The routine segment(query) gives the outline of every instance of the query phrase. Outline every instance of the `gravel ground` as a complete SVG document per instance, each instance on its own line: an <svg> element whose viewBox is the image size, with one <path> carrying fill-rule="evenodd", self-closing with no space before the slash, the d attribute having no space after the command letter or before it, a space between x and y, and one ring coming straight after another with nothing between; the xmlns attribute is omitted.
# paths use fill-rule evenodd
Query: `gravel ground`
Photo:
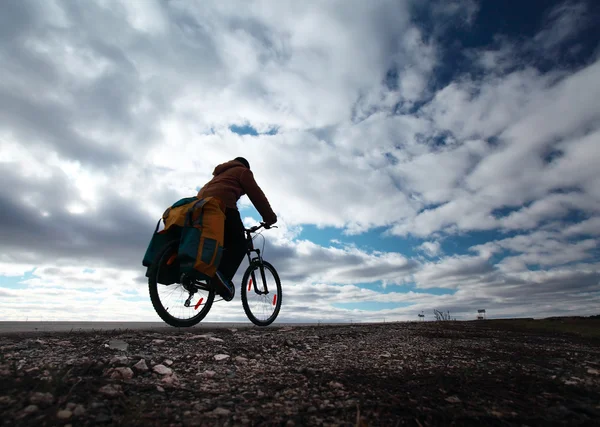
<svg viewBox="0 0 600 427"><path fill-rule="evenodd" d="M123 425L130 426L297 425L412 425L416 426L437 425L598 425L600 418L600 341L565 335L510 330L482 322L417 322L371 325L230 329L207 330L126 331L8 334L0 335L0 425Z"/></svg>

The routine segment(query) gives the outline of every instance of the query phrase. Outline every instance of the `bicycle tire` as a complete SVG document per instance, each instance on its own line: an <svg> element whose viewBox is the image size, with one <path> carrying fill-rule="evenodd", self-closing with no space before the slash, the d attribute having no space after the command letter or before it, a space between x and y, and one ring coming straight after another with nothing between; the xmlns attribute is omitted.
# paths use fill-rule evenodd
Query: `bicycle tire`
<svg viewBox="0 0 600 427"><path fill-rule="evenodd" d="M263 267L271 272L275 280L278 296L275 309L272 315L267 320L261 321L255 317L250 308L248 302L247 287L248 281L252 272L260 267L261 262L254 262L249 265L244 274L241 289L241 299L244 310L249 320L257 326L268 326L276 319L280 311L282 300L282 289L280 279L276 270L271 264L263 260L262 262Z"/></svg>
<svg viewBox="0 0 600 427"><path fill-rule="evenodd" d="M171 254L176 251L179 244L179 240L175 240L168 243L161 252L158 253L155 260L148 270L148 280L150 297L153 307L162 320L174 327L190 327L195 325L204 319L210 310L214 300L215 294L215 290L210 290L204 306L198 314L188 319L180 319L171 315L161 302L158 292L158 287L163 285L158 283L157 279L161 265L166 262Z"/></svg>

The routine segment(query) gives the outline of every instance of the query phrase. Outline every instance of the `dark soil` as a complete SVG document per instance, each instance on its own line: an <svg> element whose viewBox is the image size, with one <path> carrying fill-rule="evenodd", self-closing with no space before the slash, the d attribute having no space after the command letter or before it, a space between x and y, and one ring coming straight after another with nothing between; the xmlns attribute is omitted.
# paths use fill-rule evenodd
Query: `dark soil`
<svg viewBox="0 0 600 427"><path fill-rule="evenodd" d="M433 322L340 326L226 329L204 330L129 331L16 334L0 336L0 425L122 425L126 426L283 425L410 425L505 426L597 425L600 421L600 341L592 338L512 327L500 323L484 322Z"/></svg>

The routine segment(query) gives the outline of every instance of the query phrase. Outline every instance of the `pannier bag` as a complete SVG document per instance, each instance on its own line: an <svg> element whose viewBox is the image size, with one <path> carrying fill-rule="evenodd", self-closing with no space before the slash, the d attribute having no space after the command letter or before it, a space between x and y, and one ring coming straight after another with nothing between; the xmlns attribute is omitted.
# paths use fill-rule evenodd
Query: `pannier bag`
<svg viewBox="0 0 600 427"><path fill-rule="evenodd" d="M201 199L194 197L179 200L166 210L159 221L146 251L142 264L149 268L154 261L158 253L164 248L166 244L174 240L179 240L177 257L159 271L158 283L167 284L178 282L182 272L200 280L207 280L214 276L221 260L224 240L224 205L219 199L212 197ZM161 221L164 226L161 230Z"/></svg>

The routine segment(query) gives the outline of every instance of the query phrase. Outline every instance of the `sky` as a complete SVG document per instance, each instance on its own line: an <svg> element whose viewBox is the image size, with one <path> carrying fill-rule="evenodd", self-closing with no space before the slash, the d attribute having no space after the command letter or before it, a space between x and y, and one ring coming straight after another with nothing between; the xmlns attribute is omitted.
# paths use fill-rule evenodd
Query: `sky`
<svg viewBox="0 0 600 427"><path fill-rule="evenodd" d="M449 311L458 320L475 319L478 309L485 309L489 318L591 315L600 313L600 49L599 1L506 1L340 0L310 1L90 0L85 2L25 0L4 2L0 25L0 320L161 321L151 307L142 259L158 218L174 201L191 196L209 180L216 165L242 155L249 160L256 179L279 217L278 228L266 231L256 241L282 278L283 302L278 322L370 322L433 319L433 310ZM246 321L238 294L232 302L215 304L205 321ZM246 226L261 220L245 195L238 204ZM234 280L238 287L246 262Z"/></svg>

